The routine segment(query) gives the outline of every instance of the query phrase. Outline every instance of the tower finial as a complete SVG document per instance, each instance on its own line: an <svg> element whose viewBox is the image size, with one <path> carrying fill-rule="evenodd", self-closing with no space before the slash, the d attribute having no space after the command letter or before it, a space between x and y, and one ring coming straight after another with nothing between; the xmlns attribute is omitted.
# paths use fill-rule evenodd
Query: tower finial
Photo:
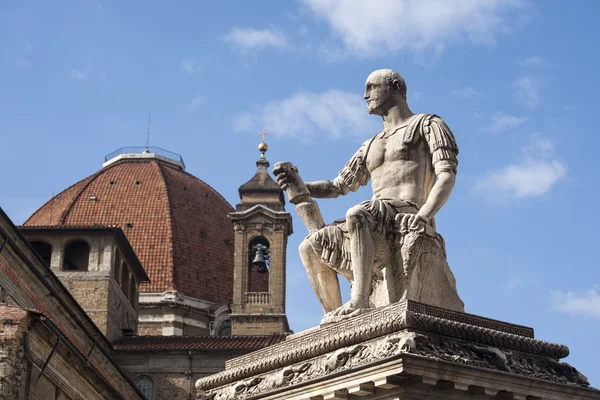
<svg viewBox="0 0 600 400"><path fill-rule="evenodd" d="M259 143L258 148L261 153L261 159L264 159L265 157L265 153L268 149L268 145L265 142L265 135L269 135L263 129L259 134L262 138L262 140L260 144Z"/></svg>

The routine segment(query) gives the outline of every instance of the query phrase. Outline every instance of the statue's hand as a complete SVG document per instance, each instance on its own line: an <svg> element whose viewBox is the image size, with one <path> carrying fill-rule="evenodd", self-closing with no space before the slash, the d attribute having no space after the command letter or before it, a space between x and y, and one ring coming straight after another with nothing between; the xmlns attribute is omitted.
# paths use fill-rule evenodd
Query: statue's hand
<svg viewBox="0 0 600 400"><path fill-rule="evenodd" d="M292 181L291 178L287 172L288 171L283 171L276 175L277 182L280 186L282 190L286 190L288 186Z"/></svg>
<svg viewBox="0 0 600 400"><path fill-rule="evenodd" d="M396 220L399 226L399 230L401 234L405 234L410 231L421 232L425 232L425 226L429 221L424 217L418 214L399 214L396 216Z"/></svg>
<svg viewBox="0 0 600 400"><path fill-rule="evenodd" d="M290 175L290 171L298 172L297 168L290 163L285 162L283 163L276 163L273 169L273 172L276 176L277 182L283 190L287 189L289 184L294 181Z"/></svg>

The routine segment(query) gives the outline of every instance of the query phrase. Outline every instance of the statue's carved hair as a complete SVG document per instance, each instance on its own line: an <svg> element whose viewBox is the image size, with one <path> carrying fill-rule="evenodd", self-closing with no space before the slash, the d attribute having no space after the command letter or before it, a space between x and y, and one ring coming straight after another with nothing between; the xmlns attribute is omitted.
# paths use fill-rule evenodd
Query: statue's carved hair
<svg viewBox="0 0 600 400"><path fill-rule="evenodd" d="M407 87L405 81L401 75L397 72L391 69L379 69L381 70L375 71L384 76L387 88L389 93L398 94L402 96L406 100Z"/></svg>

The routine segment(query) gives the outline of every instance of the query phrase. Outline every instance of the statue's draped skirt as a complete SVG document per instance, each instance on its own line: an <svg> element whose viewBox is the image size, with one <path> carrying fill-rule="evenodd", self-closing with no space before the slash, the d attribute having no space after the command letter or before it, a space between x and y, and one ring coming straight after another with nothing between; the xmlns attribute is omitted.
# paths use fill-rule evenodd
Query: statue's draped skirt
<svg viewBox="0 0 600 400"><path fill-rule="evenodd" d="M396 217L400 214L416 214L420 208L414 203L402 200L386 199L374 199L361 202L358 206L373 235L375 243L388 242L386 248L391 248L391 240L395 235L399 235ZM347 276L352 270L351 264L350 239L346 219L341 219L310 234L307 238L316 252L320 255L321 261L340 273Z"/></svg>

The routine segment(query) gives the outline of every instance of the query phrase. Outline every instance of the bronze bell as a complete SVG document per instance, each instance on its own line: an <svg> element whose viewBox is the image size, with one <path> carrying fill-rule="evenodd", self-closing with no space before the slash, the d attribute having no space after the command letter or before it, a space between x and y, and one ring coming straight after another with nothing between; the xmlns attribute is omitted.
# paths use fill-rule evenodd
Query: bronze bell
<svg viewBox="0 0 600 400"><path fill-rule="evenodd" d="M252 266L253 266L257 267L256 272L260 273L264 273L268 272L264 256L262 249L257 249L256 252L255 256L252 262Z"/></svg>

